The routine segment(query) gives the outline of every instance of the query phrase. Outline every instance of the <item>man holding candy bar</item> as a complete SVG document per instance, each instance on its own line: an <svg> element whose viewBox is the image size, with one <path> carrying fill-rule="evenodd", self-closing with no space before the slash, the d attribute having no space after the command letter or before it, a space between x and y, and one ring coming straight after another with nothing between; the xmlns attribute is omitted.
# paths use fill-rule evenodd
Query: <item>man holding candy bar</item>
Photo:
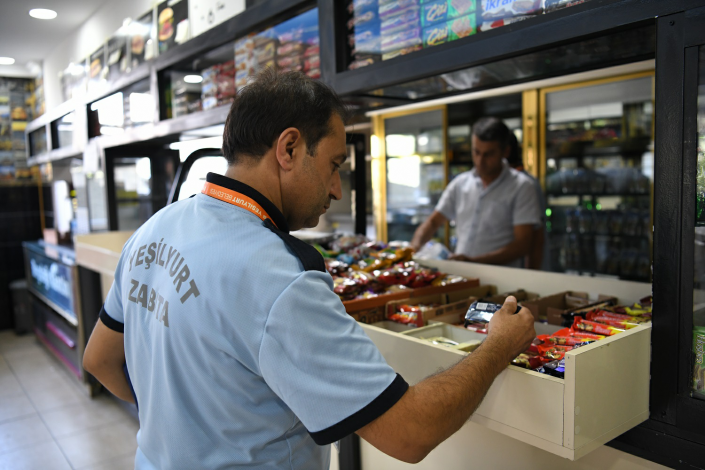
<svg viewBox="0 0 705 470"><path fill-rule="evenodd" d="M451 181L430 217L418 227L411 242L411 247L417 251L448 221L455 221L458 241L453 260L521 267L526 256L531 252L535 226L541 223L540 205L534 185L528 176L511 168L506 160L511 151L510 144L511 133L501 120L494 118L484 118L475 123L472 134L472 155L474 166L473 170L460 174Z"/></svg>
<svg viewBox="0 0 705 470"><path fill-rule="evenodd" d="M225 125L223 151L229 165L225 175L208 174L202 193L162 209L139 228L125 246L109 293L84 355L84 367L117 396L138 405L140 426L135 464L136 469L253 468L329 469L330 444L355 433L390 456L416 463L468 421L497 375L534 339L533 317L526 308L515 314L516 300L510 297L490 321L488 337L478 349L451 368L411 386L387 364L382 355L341 303L319 252L290 235L289 231L315 226L332 199L341 198L339 167L346 158L345 108L330 88L299 73L276 74L269 68L237 94Z"/></svg>

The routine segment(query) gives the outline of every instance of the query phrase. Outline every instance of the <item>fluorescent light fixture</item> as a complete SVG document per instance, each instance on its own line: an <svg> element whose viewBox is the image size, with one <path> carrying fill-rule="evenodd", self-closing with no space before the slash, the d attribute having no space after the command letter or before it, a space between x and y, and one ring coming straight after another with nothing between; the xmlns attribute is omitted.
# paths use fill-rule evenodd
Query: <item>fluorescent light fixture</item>
<svg viewBox="0 0 705 470"><path fill-rule="evenodd" d="M203 77L199 75L186 75L183 79L185 83L196 84L200 83L203 81Z"/></svg>
<svg viewBox="0 0 705 470"><path fill-rule="evenodd" d="M416 150L416 137L412 135L391 134L386 136L386 153L388 157L407 157L415 154Z"/></svg>
<svg viewBox="0 0 705 470"><path fill-rule="evenodd" d="M0 65L11 65L15 63L15 59L14 58L6 57L0 57Z"/></svg>
<svg viewBox="0 0 705 470"><path fill-rule="evenodd" d="M387 174L389 183L414 188L418 188L420 184L420 167L421 159L417 154L400 158L389 158L387 161Z"/></svg>
<svg viewBox="0 0 705 470"><path fill-rule="evenodd" d="M57 17L57 12L49 9L33 9L29 11L29 15L34 18L38 19L49 20L53 19Z"/></svg>

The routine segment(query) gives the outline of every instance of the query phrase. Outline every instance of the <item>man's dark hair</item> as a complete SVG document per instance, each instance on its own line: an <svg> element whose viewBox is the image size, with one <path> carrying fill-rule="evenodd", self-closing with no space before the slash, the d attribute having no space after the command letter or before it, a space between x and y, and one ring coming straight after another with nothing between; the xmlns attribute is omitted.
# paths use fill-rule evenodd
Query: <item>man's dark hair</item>
<svg viewBox="0 0 705 470"><path fill-rule="evenodd" d="M226 121L223 137L223 154L229 164L243 162L242 157L258 160L273 146L276 140L285 129L293 127L300 131L310 154L315 156L317 144L332 132L329 122L334 113L340 116L344 123L347 119L348 111L335 92L321 82L314 80L299 72L276 73L273 68L267 68L262 72L249 84L237 93Z"/></svg>
<svg viewBox="0 0 705 470"><path fill-rule="evenodd" d="M509 144L510 148L509 156L507 157L507 161L510 166L515 169L523 166L523 157L521 152L521 148L519 145L518 140L514 133L510 132L509 138L510 142Z"/></svg>
<svg viewBox="0 0 705 470"><path fill-rule="evenodd" d="M510 145L510 131L507 127L500 119L492 117L485 117L477 121L474 125L472 129L473 134L479 139L483 141L498 141L503 149Z"/></svg>

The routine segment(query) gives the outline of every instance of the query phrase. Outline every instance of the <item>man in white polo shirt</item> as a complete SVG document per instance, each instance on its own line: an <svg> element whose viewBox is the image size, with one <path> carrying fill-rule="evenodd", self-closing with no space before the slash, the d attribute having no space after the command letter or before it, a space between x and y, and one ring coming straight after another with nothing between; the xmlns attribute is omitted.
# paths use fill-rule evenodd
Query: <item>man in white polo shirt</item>
<svg viewBox="0 0 705 470"><path fill-rule="evenodd" d="M163 208L134 233L123 249L112 286L84 354L84 367L116 395L138 405L140 426L135 464L136 469L254 468L328 469L330 444L354 432L385 453L402 460L415 463L462 426L480 402L493 380L534 339L533 318L525 308L515 316L516 301L511 298L492 320L487 340L472 354L452 368L410 387L387 363L359 325L345 311L318 251L289 235L289 231L314 226L333 200L342 198L339 168L346 158L345 107L328 87L299 73L276 74L269 69L238 93L225 125L223 151L229 163L225 176L209 174L201 194ZM123 370L126 365L134 394Z"/></svg>
<svg viewBox="0 0 705 470"><path fill-rule="evenodd" d="M418 251L437 231L442 225L451 220L456 221L457 247L451 259L516 267L522 267L524 259L531 251L534 227L541 222L540 206L534 185L528 176L509 167L506 160L510 152L510 131L501 120L494 118L483 118L474 124L472 134L472 155L474 166L473 170L460 174L450 182L431 216L418 227L411 242L411 247Z"/></svg>

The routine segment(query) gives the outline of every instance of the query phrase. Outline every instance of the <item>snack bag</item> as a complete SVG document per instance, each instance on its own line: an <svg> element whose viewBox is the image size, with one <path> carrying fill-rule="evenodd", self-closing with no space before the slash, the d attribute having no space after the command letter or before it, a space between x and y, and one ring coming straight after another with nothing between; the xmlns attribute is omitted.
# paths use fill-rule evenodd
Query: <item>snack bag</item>
<svg viewBox="0 0 705 470"><path fill-rule="evenodd" d="M561 345L574 346L596 341L604 338L606 336L593 334L582 331L574 331L569 328L565 328L550 335L541 335L543 336L547 336L546 341L554 344Z"/></svg>
<svg viewBox="0 0 705 470"><path fill-rule="evenodd" d="M579 330L606 336L611 336L622 332L626 330L596 322L585 320L581 317L576 317L572 328L575 330Z"/></svg>
<svg viewBox="0 0 705 470"><path fill-rule="evenodd" d="M594 311L588 313L586 317L587 320L612 326L626 330L638 326L638 323L619 318L612 317L608 315L601 314L602 312L598 311Z"/></svg>
<svg viewBox="0 0 705 470"><path fill-rule="evenodd" d="M544 365L545 361L540 357L534 354L526 353L522 353L513 360L512 360L511 364L520 367L527 369L535 370Z"/></svg>

